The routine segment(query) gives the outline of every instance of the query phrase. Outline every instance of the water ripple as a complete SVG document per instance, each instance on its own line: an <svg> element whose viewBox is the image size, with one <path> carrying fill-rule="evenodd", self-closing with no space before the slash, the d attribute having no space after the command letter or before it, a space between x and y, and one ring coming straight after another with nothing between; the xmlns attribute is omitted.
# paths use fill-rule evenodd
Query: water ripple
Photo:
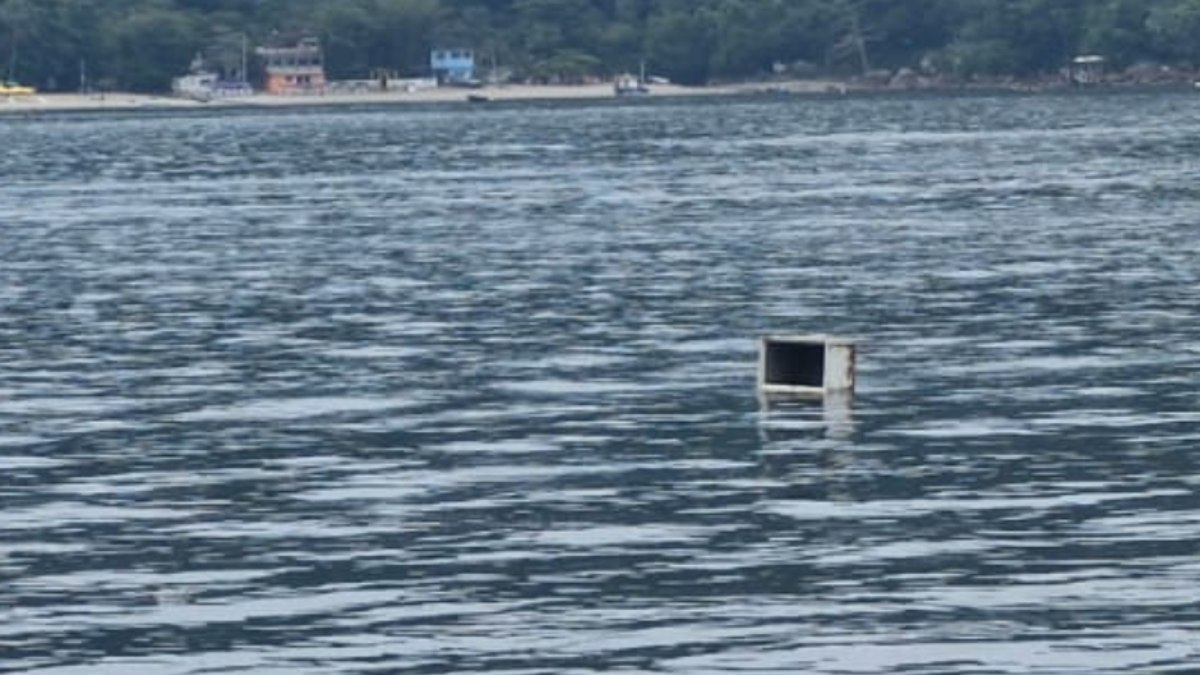
<svg viewBox="0 0 1200 675"><path fill-rule="evenodd" d="M0 671L51 673L864 673L1187 673L1200 658L1192 627L1200 618L1200 520L1195 461L1200 269L1194 247L1198 110L1189 96L1159 95L782 99L612 104L63 116L4 119L0 131L0 595ZM761 409L754 395L755 337L790 330L862 337L858 397Z"/></svg>

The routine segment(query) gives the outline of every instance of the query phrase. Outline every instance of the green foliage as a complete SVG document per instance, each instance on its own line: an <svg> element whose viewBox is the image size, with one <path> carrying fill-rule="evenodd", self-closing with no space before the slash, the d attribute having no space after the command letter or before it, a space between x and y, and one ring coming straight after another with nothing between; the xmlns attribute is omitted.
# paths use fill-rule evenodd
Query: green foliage
<svg viewBox="0 0 1200 675"><path fill-rule="evenodd" d="M1185 59L1191 61L1200 60L1200 0L1169 0L1155 4L1149 9L1145 21L1145 27L1153 44L1162 46L1163 52L1168 58Z"/></svg>
<svg viewBox="0 0 1200 675"><path fill-rule="evenodd" d="M1120 66L1152 61L1180 66L1200 62L1200 0L70 0L0 0L0 76L51 90L76 90L84 70L90 82L143 91L163 90L200 53L209 66L230 74L240 74L243 46L290 41L306 35L319 36L327 52L327 67L332 78L364 78L375 68L415 75L426 73L431 47L473 47L485 68L496 64L519 78L572 81L636 71L644 62L649 72L689 84L765 76L778 64L802 64L806 74L856 74L875 69L921 68L962 76L1054 73L1079 53L1101 53Z"/></svg>
<svg viewBox="0 0 1200 675"><path fill-rule="evenodd" d="M106 35L108 52L113 61L111 69L129 89L136 91L154 91L168 88L172 74L184 72L201 43L200 32L195 28L193 16L163 7L153 6L112 20Z"/></svg>
<svg viewBox="0 0 1200 675"><path fill-rule="evenodd" d="M713 17L705 11L667 11L650 18L646 30L647 54L656 71L661 72L672 79L685 84L702 84L710 78L714 51L717 44L716 27Z"/></svg>

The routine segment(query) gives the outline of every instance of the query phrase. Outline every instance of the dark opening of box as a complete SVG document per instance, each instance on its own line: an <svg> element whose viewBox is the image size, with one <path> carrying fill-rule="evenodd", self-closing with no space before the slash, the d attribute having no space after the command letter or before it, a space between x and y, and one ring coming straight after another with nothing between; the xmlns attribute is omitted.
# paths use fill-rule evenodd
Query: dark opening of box
<svg viewBox="0 0 1200 675"><path fill-rule="evenodd" d="M811 387L820 388L824 386L825 364L825 345L820 343L774 342L769 341L766 343L765 366L765 384L775 385Z"/></svg>

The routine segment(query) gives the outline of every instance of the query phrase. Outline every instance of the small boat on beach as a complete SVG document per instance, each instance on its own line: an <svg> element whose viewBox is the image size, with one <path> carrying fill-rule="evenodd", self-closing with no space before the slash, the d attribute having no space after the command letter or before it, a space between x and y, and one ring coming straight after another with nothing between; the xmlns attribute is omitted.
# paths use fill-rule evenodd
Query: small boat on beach
<svg viewBox="0 0 1200 675"><path fill-rule="evenodd" d="M618 78L614 83L614 95L618 97L637 97L649 95L651 93L649 87L641 80L629 76Z"/></svg>
<svg viewBox="0 0 1200 675"><path fill-rule="evenodd" d="M638 77L628 74L618 77L614 83L614 95L618 97L637 97L649 95L651 91L647 84L647 79L645 73L645 65L643 61Z"/></svg>
<svg viewBox="0 0 1200 675"><path fill-rule="evenodd" d="M466 96L466 100L470 103L484 103L491 102L492 99L486 95L473 93Z"/></svg>

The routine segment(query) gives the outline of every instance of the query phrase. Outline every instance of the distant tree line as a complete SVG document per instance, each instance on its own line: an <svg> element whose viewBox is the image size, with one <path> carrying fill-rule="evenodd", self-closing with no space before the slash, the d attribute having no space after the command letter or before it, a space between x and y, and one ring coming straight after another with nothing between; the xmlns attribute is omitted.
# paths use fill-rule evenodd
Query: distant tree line
<svg viewBox="0 0 1200 675"><path fill-rule="evenodd" d="M427 72L429 50L434 47L472 47L484 72L498 66L515 78L569 81L635 71L644 62L653 74L690 84L757 77L780 70L807 76L842 76L905 68L942 77L1027 76L1056 72L1077 53L1103 54L1117 68L1145 62L1188 67L1200 60L1200 0L0 0L0 76L51 91L77 90L81 87L161 91L201 53L208 66L228 74L239 72L243 47L285 42L309 35L320 38L327 54L327 68L332 78L363 78L374 68L418 76Z"/></svg>

